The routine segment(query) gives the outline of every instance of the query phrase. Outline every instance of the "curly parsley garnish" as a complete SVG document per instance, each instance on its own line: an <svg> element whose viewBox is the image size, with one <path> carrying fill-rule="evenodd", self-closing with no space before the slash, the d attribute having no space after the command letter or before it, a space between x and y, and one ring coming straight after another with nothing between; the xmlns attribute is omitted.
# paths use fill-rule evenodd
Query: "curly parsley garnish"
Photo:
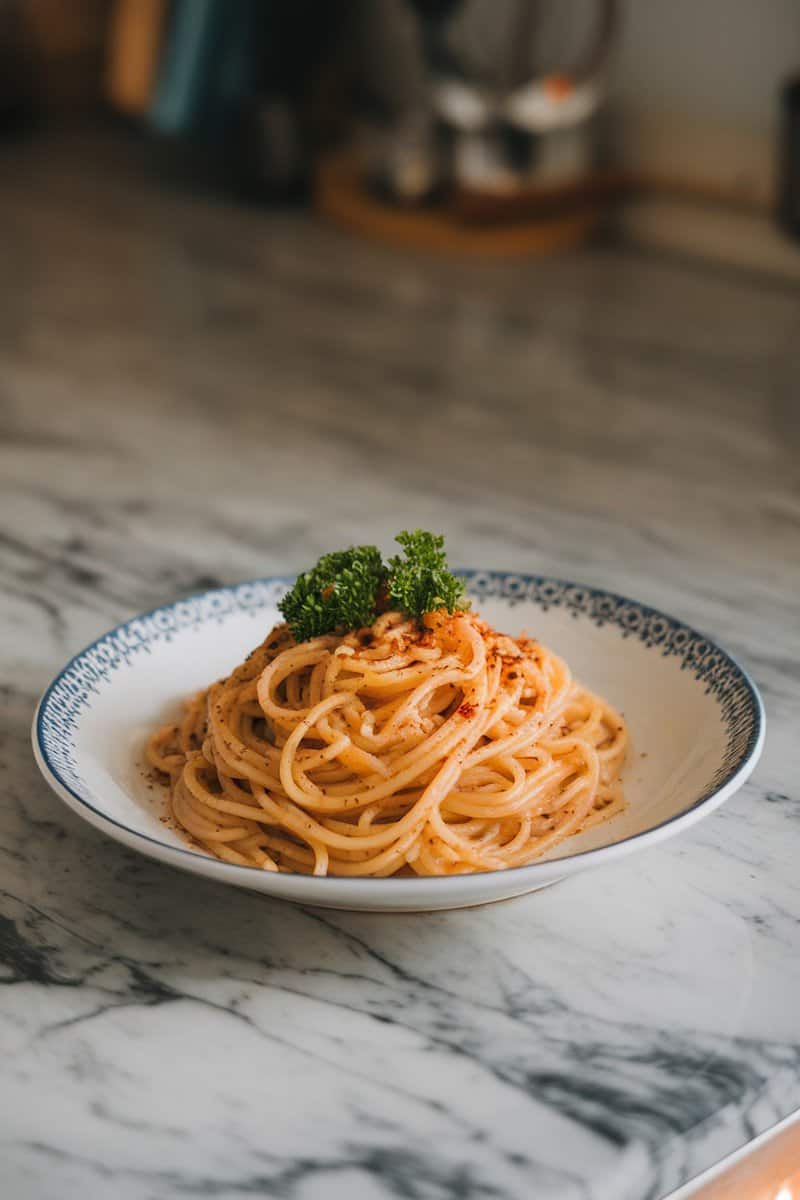
<svg viewBox="0 0 800 1200"><path fill-rule="evenodd" d="M380 611L393 606L418 619L428 612L443 608L450 612L467 607L464 583L447 569L443 537L418 530L399 534L396 540L404 551L384 564L376 546L360 546L322 556L313 569L300 575L291 591L277 605L297 642L301 642L331 632L342 633L372 624Z"/></svg>
<svg viewBox="0 0 800 1200"><path fill-rule="evenodd" d="M386 571L376 546L359 546L343 551L323 555L312 570L300 575L291 591L285 596L278 606L296 640L303 641L334 631L341 632L371 624L376 616L376 597L385 581Z"/></svg>
<svg viewBox="0 0 800 1200"><path fill-rule="evenodd" d="M389 561L388 589L391 605L414 617L421 618L425 613L444 608L451 612L466 606L464 581L449 571L444 550L444 538L422 530L404 531L395 538L405 554L393 556Z"/></svg>

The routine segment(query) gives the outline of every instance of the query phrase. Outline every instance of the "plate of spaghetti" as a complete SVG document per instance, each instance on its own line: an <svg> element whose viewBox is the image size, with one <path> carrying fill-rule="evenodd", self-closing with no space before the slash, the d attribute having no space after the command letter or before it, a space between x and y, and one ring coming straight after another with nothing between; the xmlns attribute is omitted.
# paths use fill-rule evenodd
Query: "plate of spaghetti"
<svg viewBox="0 0 800 1200"><path fill-rule="evenodd" d="M47 782L76 813L123 844L185 870L290 900L323 906L391 911L460 907L517 896L646 847L679 832L715 808L743 784L758 760L764 738L764 706L744 669L709 638L657 610L607 591L538 575L478 570L450 572L441 538L420 530L398 535L399 551L385 560L374 545L327 554L298 578L263 578L177 601L121 624L69 661L42 696L33 724L34 755Z"/></svg>

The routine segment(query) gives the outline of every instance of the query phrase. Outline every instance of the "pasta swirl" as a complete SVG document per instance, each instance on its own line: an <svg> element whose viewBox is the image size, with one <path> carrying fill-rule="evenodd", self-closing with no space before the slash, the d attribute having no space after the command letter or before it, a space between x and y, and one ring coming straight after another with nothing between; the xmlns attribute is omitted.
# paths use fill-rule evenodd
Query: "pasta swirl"
<svg viewBox="0 0 800 1200"><path fill-rule="evenodd" d="M385 612L369 627L342 636L327 634L297 644L286 626L279 625L233 674L190 699L180 722L156 729L147 746L148 763L168 779L171 820L197 845L224 861L271 870L342 876L441 875L502 869L528 864L568 836L619 811L623 803L619 777L627 743L624 721L606 702L575 683L564 661L534 640L500 635L472 612L428 613L422 626L398 612Z"/></svg>

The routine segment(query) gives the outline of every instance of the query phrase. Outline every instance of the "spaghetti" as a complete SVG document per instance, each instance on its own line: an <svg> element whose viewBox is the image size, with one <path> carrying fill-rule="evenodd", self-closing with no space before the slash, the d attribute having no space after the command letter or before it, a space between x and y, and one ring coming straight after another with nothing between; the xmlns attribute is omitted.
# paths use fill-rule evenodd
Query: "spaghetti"
<svg viewBox="0 0 800 1200"><path fill-rule="evenodd" d="M286 625L279 625L233 674L190 699L181 722L160 727L148 742L147 761L168 779L172 821L196 844L224 861L268 870L342 876L440 875L495 870L528 864L567 837L619 811L624 803L619 778L627 741L624 722L608 703L574 682L566 663L536 641L498 634L472 612L428 613L423 625L397 612L385 612L368 628L296 642Z"/></svg>

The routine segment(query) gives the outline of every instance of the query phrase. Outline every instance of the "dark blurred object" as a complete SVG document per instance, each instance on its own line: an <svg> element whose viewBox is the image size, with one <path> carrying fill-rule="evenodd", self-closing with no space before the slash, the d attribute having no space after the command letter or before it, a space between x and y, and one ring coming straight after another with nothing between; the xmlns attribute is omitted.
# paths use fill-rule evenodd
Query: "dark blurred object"
<svg viewBox="0 0 800 1200"><path fill-rule="evenodd" d="M95 105L100 98L109 0L20 0L20 9L35 58L32 77L36 91L36 103L46 111L65 111L83 109Z"/></svg>
<svg viewBox="0 0 800 1200"><path fill-rule="evenodd" d="M207 178L216 175L220 183L234 191L240 198L263 203L290 203L304 198L308 194L314 138L308 117L313 92L342 20L342 8L319 0L176 0L168 32L151 117L154 127L161 133L186 144L183 163L197 160ZM197 156L187 147L197 146Z"/></svg>
<svg viewBox="0 0 800 1200"><path fill-rule="evenodd" d="M355 142L320 165L317 204L322 212L350 228L400 244L463 253L515 255L559 250L580 242L603 219L611 199L630 186L627 176L602 166L598 152L596 116L606 97L606 68L617 30L618 0L364 0L359 13L361 102Z"/></svg>
<svg viewBox="0 0 800 1200"><path fill-rule="evenodd" d="M369 174L376 193L406 207L439 198L449 186L475 195L481 203L461 207L502 217L507 199L510 219L539 209L537 190L547 193L544 204L563 203L571 187L583 191L596 165L594 117L605 97L605 69L617 28L618 0L599 0L577 6L540 0L405 0L405 16L397 0L377 0L385 24L392 24L391 32L372 30L372 50L389 75L390 58L402 92L394 97L388 126L372 158Z"/></svg>
<svg viewBox="0 0 800 1200"><path fill-rule="evenodd" d="M800 239L800 76L796 76L783 87L781 98L781 139L778 219L783 229L793 237Z"/></svg>
<svg viewBox="0 0 800 1200"><path fill-rule="evenodd" d="M20 5L13 0L0 0L0 134L7 136L21 133L28 129L35 119L37 106L34 84L34 53Z"/></svg>
<svg viewBox="0 0 800 1200"><path fill-rule="evenodd" d="M258 84L254 102L250 107L246 127L249 131L251 152L244 157L249 169L242 181L242 192L247 198L266 203L279 203L306 198L309 193L317 130L315 126L316 102L327 69L347 20L347 6L324 0L272 0L267 5L261 0L259 41Z"/></svg>

